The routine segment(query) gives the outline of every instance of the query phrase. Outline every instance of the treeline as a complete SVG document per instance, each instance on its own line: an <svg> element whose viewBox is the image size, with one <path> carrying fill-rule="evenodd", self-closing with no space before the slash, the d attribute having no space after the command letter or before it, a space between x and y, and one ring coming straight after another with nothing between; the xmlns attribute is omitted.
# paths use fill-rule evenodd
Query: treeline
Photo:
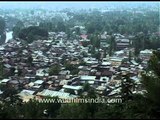
<svg viewBox="0 0 160 120"><path fill-rule="evenodd" d="M143 13L137 13L133 11L132 12L124 11L110 11L102 13L98 11L95 10L90 13L85 13L79 12L79 14L73 15L73 18L71 18L72 23L81 23L81 24L86 26L87 30L88 33L99 32L107 31L108 32L124 34L134 34L134 35L139 32L147 33L150 32L156 32L158 31L159 21L159 12L157 11L143 11Z"/></svg>
<svg viewBox="0 0 160 120"><path fill-rule="evenodd" d="M42 39L47 39L48 37L48 31L39 27L40 26L32 26L25 28L22 22L18 22L14 28L13 29L13 38L19 38L24 40L29 43L31 43L35 40Z"/></svg>
<svg viewBox="0 0 160 120"><path fill-rule="evenodd" d="M159 35L157 34L159 31L159 12L157 11L149 11L145 10L141 12L129 11L115 11L101 12L97 10L93 10L91 11L86 11L76 12L66 11L67 14L69 19L67 20L60 16L56 16L40 22L38 27L48 32L66 32L68 36L68 40L76 36L74 35L80 35L85 33L85 31L88 35L95 36L97 35L95 34L100 34L104 32L105 30L110 35L114 34L115 33L119 33L125 35L132 35L136 36L133 42L135 42L135 47L142 46L140 48L150 48L157 49L160 44L159 41ZM33 39L34 37L33 38L31 34L35 34L35 30L31 31L23 30L23 31L20 30L24 28L23 22L17 22L17 23L13 29L13 34L14 38L18 37L22 37L22 38L26 37L23 32L30 32L25 34L29 34L29 37ZM82 30L79 28L81 27L73 28L75 26L82 26L86 27ZM18 35L21 31L21 36ZM139 35L139 33L141 34L142 33L144 35ZM139 43L143 44L141 45Z"/></svg>
<svg viewBox="0 0 160 120"><path fill-rule="evenodd" d="M34 40L43 39L47 39L48 35L48 31L45 30L40 28L41 27L35 26L30 26L30 27L22 29L19 34L19 38L22 39L27 40L28 43L32 43Z"/></svg>
<svg viewBox="0 0 160 120"><path fill-rule="evenodd" d="M1 16L0 19L0 45L4 43L6 39L5 28L6 30L6 25L5 21Z"/></svg>
<svg viewBox="0 0 160 120"><path fill-rule="evenodd" d="M86 30L89 34L97 32L102 33L103 31L107 31L109 33L131 34L134 35L139 32L143 32L145 34L149 33L158 32L159 20L159 12L157 11L143 11L143 13L130 12L126 11L110 11L102 13L102 12L95 10L91 12L84 11L82 12L78 12L74 13L70 12L68 14L69 20L64 21L62 17L57 17L50 19L52 20L47 20L43 22L40 23L40 26L48 30L53 31L61 31L65 32L68 30L65 28L71 28L74 26L81 25L86 27Z"/></svg>

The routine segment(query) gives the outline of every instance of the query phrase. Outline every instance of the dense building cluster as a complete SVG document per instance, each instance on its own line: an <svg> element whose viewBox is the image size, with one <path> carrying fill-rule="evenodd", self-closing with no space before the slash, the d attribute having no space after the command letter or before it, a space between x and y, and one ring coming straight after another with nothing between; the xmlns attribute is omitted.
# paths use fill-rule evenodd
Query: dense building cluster
<svg viewBox="0 0 160 120"><path fill-rule="evenodd" d="M108 56L108 50L104 51L102 48L98 49L100 56L98 59L89 54L89 46L83 46L83 41L90 41L87 37L87 35L82 35L73 40L67 40L67 34L63 32L50 32L47 40L39 40L32 42L34 43L27 44L22 40L11 40L4 44L0 48L0 52L3 64L2 68L4 77L0 82L0 84L6 87L12 87L19 91L18 95L23 101L27 101L36 97L39 99L48 96L57 96L61 98L77 98L84 93L84 84L88 83L96 92L97 96L112 97L120 97L121 88L121 84L123 80L123 75L130 74L130 79L136 84L132 89L132 93L139 93L143 94L144 91L140 81L141 76L141 72L147 67L147 62L152 54L152 50L145 50L140 52L140 58L143 62L139 63L135 60L133 55L134 49L128 45L130 45L130 40L124 36L115 34L116 48L117 49L112 56ZM108 34L102 34L100 38L100 42L109 47L107 40ZM82 53L87 53L88 55L86 56ZM1 90L1 94L3 94L3 90ZM71 91L66 91L69 89Z"/></svg>

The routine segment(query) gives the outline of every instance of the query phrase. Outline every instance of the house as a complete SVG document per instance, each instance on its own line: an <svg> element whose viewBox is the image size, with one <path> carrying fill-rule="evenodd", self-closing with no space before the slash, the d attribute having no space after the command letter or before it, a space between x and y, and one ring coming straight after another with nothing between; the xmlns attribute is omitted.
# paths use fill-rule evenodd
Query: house
<svg viewBox="0 0 160 120"><path fill-rule="evenodd" d="M104 83L108 83L109 79L109 77L105 77L107 76L103 77L100 77L100 80L99 81Z"/></svg>
<svg viewBox="0 0 160 120"><path fill-rule="evenodd" d="M59 84L61 86L67 85L69 81L70 82L69 80L61 80Z"/></svg>
<svg viewBox="0 0 160 120"><path fill-rule="evenodd" d="M100 79L101 75L101 72L96 70L97 69L93 69L93 71L92 69L90 75L94 76L95 75L97 79Z"/></svg>
<svg viewBox="0 0 160 120"><path fill-rule="evenodd" d="M114 35L116 39L118 38L122 38L120 39L125 38L125 36L120 34L115 33Z"/></svg>
<svg viewBox="0 0 160 120"><path fill-rule="evenodd" d="M107 84L111 87L117 87L115 86L121 83L121 81L119 80L110 80L109 84Z"/></svg>
<svg viewBox="0 0 160 120"><path fill-rule="evenodd" d="M152 50L149 50L148 49L140 51L139 57L143 60L149 61L147 60L149 60L151 55L152 55Z"/></svg>
<svg viewBox="0 0 160 120"><path fill-rule="evenodd" d="M87 39L88 35L87 35L84 34L79 36L83 39Z"/></svg>
<svg viewBox="0 0 160 120"><path fill-rule="evenodd" d="M36 96L43 97L41 98L49 96L52 97L57 97L63 99L73 99L79 97L75 95L72 95L69 93L64 92L56 91L45 89L42 91L37 93Z"/></svg>
<svg viewBox="0 0 160 120"><path fill-rule="evenodd" d="M73 90L76 95L78 95L81 91L82 93L83 87L84 86L74 86L68 85L64 85L63 87L64 91L67 90Z"/></svg>
<svg viewBox="0 0 160 120"><path fill-rule="evenodd" d="M106 86L98 86L96 89L96 93L101 94L102 95L106 89Z"/></svg>
<svg viewBox="0 0 160 120"><path fill-rule="evenodd" d="M35 80L35 76L27 75L23 78L26 80L30 82Z"/></svg>
<svg viewBox="0 0 160 120"><path fill-rule="evenodd" d="M96 76L80 76L80 82L82 83L86 83L86 82L90 84L94 84L94 83L96 80Z"/></svg>
<svg viewBox="0 0 160 120"><path fill-rule="evenodd" d="M0 81L0 83L5 85L11 80L9 79L4 79Z"/></svg>
<svg viewBox="0 0 160 120"><path fill-rule="evenodd" d="M117 76L118 75L113 75L111 79L112 80L109 80L108 84L111 88L112 85L113 88L121 85L121 77Z"/></svg>
<svg viewBox="0 0 160 120"><path fill-rule="evenodd" d="M109 46L108 42L110 38L110 35L107 35L107 33L103 33L100 37L101 38L100 41L100 47L102 48L106 48L107 51L109 47Z"/></svg>
<svg viewBox="0 0 160 120"><path fill-rule="evenodd" d="M49 76L48 71L45 69L38 69L36 72L36 76L42 77L45 76Z"/></svg>
<svg viewBox="0 0 160 120"><path fill-rule="evenodd" d="M83 86L75 86L67 85L63 85L63 88L68 89L78 90L82 90L83 88Z"/></svg>
<svg viewBox="0 0 160 120"><path fill-rule="evenodd" d="M129 39L123 39L125 38L121 39L120 38L116 39L116 49L118 50L122 50L129 47L130 46L130 42Z"/></svg>
<svg viewBox="0 0 160 120"><path fill-rule="evenodd" d="M5 67L8 69L10 69L12 66L9 64L4 64L4 68Z"/></svg>
<svg viewBox="0 0 160 120"><path fill-rule="evenodd" d="M131 60L131 63L136 66L139 64L134 60Z"/></svg>
<svg viewBox="0 0 160 120"><path fill-rule="evenodd" d="M117 57L110 57L110 61L113 67L114 66L118 66L116 67L120 66L123 60L123 58Z"/></svg>
<svg viewBox="0 0 160 120"><path fill-rule="evenodd" d="M4 50L6 49L2 46L0 46L0 52L6 51Z"/></svg>
<svg viewBox="0 0 160 120"><path fill-rule="evenodd" d="M103 61L101 65L104 66L110 66L111 64L111 62Z"/></svg>
<svg viewBox="0 0 160 120"><path fill-rule="evenodd" d="M78 74L79 75L89 75L89 71L81 70L80 70Z"/></svg>
<svg viewBox="0 0 160 120"><path fill-rule="evenodd" d="M16 94L20 97L20 100L21 98L23 102L27 102L35 97L34 96L33 93L34 95L35 91L29 90L24 89L24 91L23 89L20 93Z"/></svg>
<svg viewBox="0 0 160 120"><path fill-rule="evenodd" d="M62 75L69 75L70 73L70 71L68 70L62 70L62 72L61 70L59 74Z"/></svg>
<svg viewBox="0 0 160 120"><path fill-rule="evenodd" d="M113 54L117 57L123 57L125 55L124 50L119 50L121 51L117 51Z"/></svg>
<svg viewBox="0 0 160 120"><path fill-rule="evenodd" d="M36 81L32 83L33 82L29 83L33 89L37 89L35 90L42 88L40 87L44 87L43 83L45 82L42 80L36 80Z"/></svg>
<svg viewBox="0 0 160 120"><path fill-rule="evenodd" d="M83 39L79 40L80 44L81 45L85 47L89 45L90 44L90 40L84 37Z"/></svg>
<svg viewBox="0 0 160 120"><path fill-rule="evenodd" d="M85 61L87 65L93 65L98 64L98 60L95 58L84 58L84 63Z"/></svg>
<svg viewBox="0 0 160 120"><path fill-rule="evenodd" d="M90 68L87 66L80 66L78 67L79 71L78 75L89 75L91 68Z"/></svg>
<svg viewBox="0 0 160 120"><path fill-rule="evenodd" d="M131 70L129 68L125 67L120 67L120 71L125 71L129 72Z"/></svg>
<svg viewBox="0 0 160 120"><path fill-rule="evenodd" d="M35 86L43 85L41 84L45 81L41 80L36 80L34 83Z"/></svg>
<svg viewBox="0 0 160 120"><path fill-rule="evenodd" d="M19 88L19 85L23 85L23 82L25 81L19 80L15 79L17 80L12 80L8 81L8 85L13 87L17 89Z"/></svg>
<svg viewBox="0 0 160 120"><path fill-rule="evenodd" d="M120 95L121 93L121 88L117 88L113 90L108 94L109 97L114 96L115 97Z"/></svg>
<svg viewBox="0 0 160 120"><path fill-rule="evenodd" d="M102 62L98 67L99 69L104 70L109 70L111 66L111 62L103 61Z"/></svg>
<svg viewBox="0 0 160 120"><path fill-rule="evenodd" d="M136 83L135 87L132 89L137 91L142 90L143 87L141 86L143 86L141 82L140 83L140 78L138 76L134 76L129 78L135 82L133 83Z"/></svg>
<svg viewBox="0 0 160 120"><path fill-rule="evenodd" d="M112 77L113 73L112 71L108 70L104 70L101 72L101 76L106 76L110 78Z"/></svg>

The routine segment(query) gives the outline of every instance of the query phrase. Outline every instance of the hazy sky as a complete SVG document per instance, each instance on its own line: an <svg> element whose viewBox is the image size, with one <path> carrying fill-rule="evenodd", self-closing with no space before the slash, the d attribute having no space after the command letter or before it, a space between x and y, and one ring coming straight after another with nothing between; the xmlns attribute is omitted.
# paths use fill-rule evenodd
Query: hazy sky
<svg viewBox="0 0 160 120"><path fill-rule="evenodd" d="M99 2L93 1L85 1L87 2L83 1L84 2L77 1L73 2L75 1L64 1L66 2L62 1L61 2L59 1L38 1L40 2L36 1L37 2L29 1L31 2L27 1L23 2L15 1L17 2L13 1L15 2L8 1L10 2L4 1L0 1L0 8L43 8L41 7L46 8L51 8L55 9L54 8L58 9L67 8L87 8L100 7L104 7L108 5L118 6L119 5L124 5L128 6L132 5L132 6L136 5L140 5L145 4L145 5L156 4L160 3L160 2L136 2L138 1L134 2L115 2L117 1L113 2L114 1L110 2L104 1Z"/></svg>

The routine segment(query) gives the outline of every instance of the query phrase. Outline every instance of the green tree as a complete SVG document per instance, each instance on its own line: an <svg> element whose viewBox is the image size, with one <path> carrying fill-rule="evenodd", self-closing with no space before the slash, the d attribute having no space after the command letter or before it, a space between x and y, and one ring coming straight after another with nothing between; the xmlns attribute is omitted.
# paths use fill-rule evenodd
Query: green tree
<svg viewBox="0 0 160 120"><path fill-rule="evenodd" d="M106 58L107 48L105 46L103 54L103 58Z"/></svg>
<svg viewBox="0 0 160 120"><path fill-rule="evenodd" d="M132 80L130 78L130 73L125 74L127 75L122 75L122 81L121 88L122 86L121 93L122 101L125 102L131 99L132 99L132 90L131 89L133 88L134 84Z"/></svg>
<svg viewBox="0 0 160 120"><path fill-rule="evenodd" d="M132 54L130 50L129 51L129 55L128 56L129 62L131 62Z"/></svg>
<svg viewBox="0 0 160 120"><path fill-rule="evenodd" d="M148 99L150 102L150 104L148 105L151 111L150 112L150 116L157 118L159 118L160 104L160 97L157 95L160 94L160 52L158 51L154 51L153 54L150 59L148 63L148 69L147 71L142 73L142 82L144 86L145 90L146 88L147 93L145 94Z"/></svg>
<svg viewBox="0 0 160 120"><path fill-rule="evenodd" d="M57 31L60 32L65 32L66 31L66 27L64 23L65 22L58 22L57 25Z"/></svg>
<svg viewBox="0 0 160 120"><path fill-rule="evenodd" d="M30 65L32 65L33 59L31 55L30 55L27 60L27 63Z"/></svg>
<svg viewBox="0 0 160 120"><path fill-rule="evenodd" d="M13 38L17 38L22 28L23 30L24 26L24 25L22 21L18 21L14 27L13 28Z"/></svg>
<svg viewBox="0 0 160 120"><path fill-rule="evenodd" d="M91 48L91 54L94 55L96 53L95 48L93 45Z"/></svg>
<svg viewBox="0 0 160 120"><path fill-rule="evenodd" d="M36 118L34 119L43 118L44 114L43 116L43 110L45 109L44 105L40 103L33 99L34 100L30 100L30 101L26 103L18 109L22 110L20 112L20 113L23 117L23 118L27 119L25 118L32 119Z"/></svg>
<svg viewBox="0 0 160 120"><path fill-rule="evenodd" d="M160 97L156 95L159 94L160 90L160 77L159 79L160 75L160 52L158 51L154 51L152 56L151 57L151 58L148 63L148 68L147 72L142 74L143 75L142 79L143 78L142 84L143 83L146 90L147 90L147 94L146 94L150 100L152 100L155 104L160 105L159 101L160 99Z"/></svg>
<svg viewBox="0 0 160 120"><path fill-rule="evenodd" d="M55 31L55 27L56 27L55 23L54 23L50 21L42 21L44 22L40 22L39 27L46 30L50 32L53 31Z"/></svg>
<svg viewBox="0 0 160 120"><path fill-rule="evenodd" d="M0 18L0 45L4 43L5 43L6 37L5 32L4 34L5 30L6 24L4 19L1 17Z"/></svg>
<svg viewBox="0 0 160 120"><path fill-rule="evenodd" d="M6 38L6 34L4 32L0 37L0 44L6 43L5 42Z"/></svg>
<svg viewBox="0 0 160 120"><path fill-rule="evenodd" d="M78 27L76 27L75 31L77 35L80 35L80 28Z"/></svg>
<svg viewBox="0 0 160 120"><path fill-rule="evenodd" d="M70 103L68 104L63 104L60 109L59 112L58 117L57 115L58 120L59 118L68 119L84 119L85 118L85 114L89 114L84 112L86 112L84 108L83 110L80 105L76 103Z"/></svg>
<svg viewBox="0 0 160 120"><path fill-rule="evenodd" d="M29 26L31 27L21 29L18 35L19 38L25 40L29 43L31 43L35 40L40 39L46 39L48 36L48 31L39 27L40 26Z"/></svg>
<svg viewBox="0 0 160 120"><path fill-rule="evenodd" d="M5 25L6 27L5 22L5 21L1 16L0 19L0 35L2 35L5 30Z"/></svg>
<svg viewBox="0 0 160 120"><path fill-rule="evenodd" d="M135 94L131 97L133 97L133 99L125 102L125 104L123 104L123 109L121 111L123 115L123 118L126 119L134 119L132 118L140 119L144 119L144 118L148 119L152 118L150 114L151 113L150 108L150 103L143 95L139 94Z"/></svg>
<svg viewBox="0 0 160 120"><path fill-rule="evenodd" d="M2 58L0 58L0 76L1 80L3 77L3 73L4 69L3 65Z"/></svg>
<svg viewBox="0 0 160 120"><path fill-rule="evenodd" d="M133 41L133 45L135 49L135 56L139 55L141 49L142 50L143 50L145 46L144 40L145 38L144 37L144 33L140 33L136 35Z"/></svg>
<svg viewBox="0 0 160 120"><path fill-rule="evenodd" d="M115 49L116 51L116 44L115 37L112 35L110 39L109 54L111 56L113 53Z"/></svg>
<svg viewBox="0 0 160 120"><path fill-rule="evenodd" d="M73 75L78 74L79 70L77 65L74 65L72 64L67 63L63 66L65 66L65 69L70 71L72 75L73 74L75 74Z"/></svg>
<svg viewBox="0 0 160 120"><path fill-rule="evenodd" d="M60 65L54 65L50 67L49 70L49 75L58 75L61 69Z"/></svg>
<svg viewBox="0 0 160 120"><path fill-rule="evenodd" d="M85 83L83 86L83 90L85 91L89 91L90 90L90 86L89 83Z"/></svg>
<svg viewBox="0 0 160 120"><path fill-rule="evenodd" d="M95 119L120 119L124 118L122 110L123 110L123 108L121 104L108 104L110 105L106 104L103 104L99 105L97 112L95 114Z"/></svg>
<svg viewBox="0 0 160 120"><path fill-rule="evenodd" d="M15 74L15 70L17 70L13 67L11 67L10 70L10 76L14 76Z"/></svg>

